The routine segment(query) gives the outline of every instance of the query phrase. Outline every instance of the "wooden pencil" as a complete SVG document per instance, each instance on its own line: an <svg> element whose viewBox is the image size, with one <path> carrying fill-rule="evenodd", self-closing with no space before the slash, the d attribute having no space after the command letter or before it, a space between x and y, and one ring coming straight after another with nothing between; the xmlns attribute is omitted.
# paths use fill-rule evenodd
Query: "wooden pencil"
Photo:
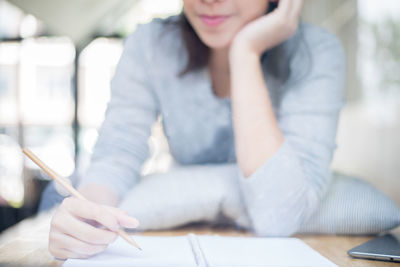
<svg viewBox="0 0 400 267"><path fill-rule="evenodd" d="M27 156L35 163L50 177L62 186L73 196L79 199L83 200L87 200L83 195L74 188L68 183L60 176L55 172L41 160L36 156L33 152L26 148L22 149L23 153ZM139 249L142 250L140 246L122 229L119 229L117 232L119 236L120 236L130 244Z"/></svg>

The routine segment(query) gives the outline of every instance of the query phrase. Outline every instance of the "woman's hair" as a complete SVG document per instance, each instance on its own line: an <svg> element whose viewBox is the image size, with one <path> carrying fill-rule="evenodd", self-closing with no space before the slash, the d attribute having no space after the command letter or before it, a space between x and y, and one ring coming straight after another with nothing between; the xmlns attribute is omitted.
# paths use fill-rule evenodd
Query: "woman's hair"
<svg viewBox="0 0 400 267"><path fill-rule="evenodd" d="M188 73L196 70L201 69L207 65L209 61L210 49L202 42L197 34L191 25L183 12L179 16L178 23L187 52L188 56L188 60L185 68L181 71L179 75L183 76ZM268 13L272 11L277 7L277 3L270 3L270 6L267 12Z"/></svg>

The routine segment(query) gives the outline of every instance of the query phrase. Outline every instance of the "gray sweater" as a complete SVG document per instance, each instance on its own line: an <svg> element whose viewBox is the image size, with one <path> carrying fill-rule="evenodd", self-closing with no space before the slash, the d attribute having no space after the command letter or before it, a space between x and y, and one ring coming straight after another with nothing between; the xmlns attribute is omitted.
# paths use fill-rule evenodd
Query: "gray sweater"
<svg viewBox="0 0 400 267"><path fill-rule="evenodd" d="M177 163L183 166L199 165L236 166L230 99L217 97L213 92L209 74L206 69L192 72L182 77L177 75L185 66L187 55L177 26L162 20L156 20L140 27L126 39L124 50L111 85L112 94L93 154L89 168L81 183L98 183L105 184L123 198L129 199L129 191L140 185L142 165L148 156L148 141L153 123L160 114L171 153ZM340 109L344 105L345 57L341 44L335 37L323 30L311 25L301 24L297 33L290 39L268 52L261 62L274 111L285 138L284 143L277 152L249 177L245 179L239 168L234 168L235 186L230 192L239 200L245 214L232 214L231 219L240 225L241 221L260 235L291 235L316 210L326 191L331 178L330 165L336 145L335 140ZM211 199L214 186L211 180L205 184L200 181L196 188ZM152 193L163 194L163 188L157 188L156 182L140 201L144 205L152 202L146 196L156 198ZM200 213L213 208L213 203L203 206L192 206L192 210L196 210ZM152 214L152 206L147 205L147 213ZM165 217L171 211L164 209Z"/></svg>

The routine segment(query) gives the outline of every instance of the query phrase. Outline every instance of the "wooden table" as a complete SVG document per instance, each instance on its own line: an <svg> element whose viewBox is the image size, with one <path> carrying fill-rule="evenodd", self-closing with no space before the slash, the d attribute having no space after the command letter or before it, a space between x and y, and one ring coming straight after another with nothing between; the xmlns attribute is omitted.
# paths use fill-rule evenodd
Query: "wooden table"
<svg viewBox="0 0 400 267"><path fill-rule="evenodd" d="M23 221L3 233L0 237L0 266L3 264L11 265L48 266L61 266L63 262L55 260L48 252L47 249L48 236L51 214L47 213ZM400 267L400 264L377 261L353 259L347 255L347 250L372 238L372 237L337 236L321 235L298 235L297 237L304 241L311 247L330 260L339 266L355 266L359 267L370 266L391 266ZM230 229L222 228L213 228L201 226L190 226L170 231L163 231L140 233L143 235L157 235L161 236L184 235L190 232L198 234L207 234L211 235L216 234L230 236L250 236L251 234Z"/></svg>

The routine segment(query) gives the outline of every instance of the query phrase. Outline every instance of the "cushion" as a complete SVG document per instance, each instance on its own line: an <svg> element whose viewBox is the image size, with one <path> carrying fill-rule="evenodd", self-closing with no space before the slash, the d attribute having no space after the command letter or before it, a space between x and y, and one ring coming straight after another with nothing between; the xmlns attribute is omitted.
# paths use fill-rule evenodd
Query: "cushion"
<svg viewBox="0 0 400 267"><path fill-rule="evenodd" d="M178 167L166 173L158 174L152 174L141 178L141 180L131 191L127 193L124 199L119 206L140 221L139 230L153 230L166 229L194 222L202 221L209 222L219 222L223 221L222 210L226 210L230 213L231 217L235 217L245 214L244 206L241 207L240 199L236 197L231 198L229 202L225 199L230 195L234 196L239 194L227 194L228 191L237 192L238 187L234 185L232 177L236 176L236 167L228 165L191 165L193 166ZM230 203L228 207L223 207L224 203Z"/></svg>
<svg viewBox="0 0 400 267"><path fill-rule="evenodd" d="M376 234L380 232L392 229L400 225L400 211L396 204L387 196L380 192L367 182L360 179L336 173L334 173L333 179L325 196L320 206L316 211L300 228L299 232L306 233L345 234Z"/></svg>
<svg viewBox="0 0 400 267"><path fill-rule="evenodd" d="M251 229L251 224L246 212L246 208L243 203L240 191L236 164L221 164L217 165L203 165L181 166L171 170L166 173L153 174L143 177L139 183L130 191L119 206L140 220L140 230L157 230L180 226L188 223L200 221L215 223L231 223L244 228ZM363 180L334 173L332 181L319 207L303 224L299 226L298 233L345 234L374 234L394 228L400 225L400 210L391 199Z"/></svg>

